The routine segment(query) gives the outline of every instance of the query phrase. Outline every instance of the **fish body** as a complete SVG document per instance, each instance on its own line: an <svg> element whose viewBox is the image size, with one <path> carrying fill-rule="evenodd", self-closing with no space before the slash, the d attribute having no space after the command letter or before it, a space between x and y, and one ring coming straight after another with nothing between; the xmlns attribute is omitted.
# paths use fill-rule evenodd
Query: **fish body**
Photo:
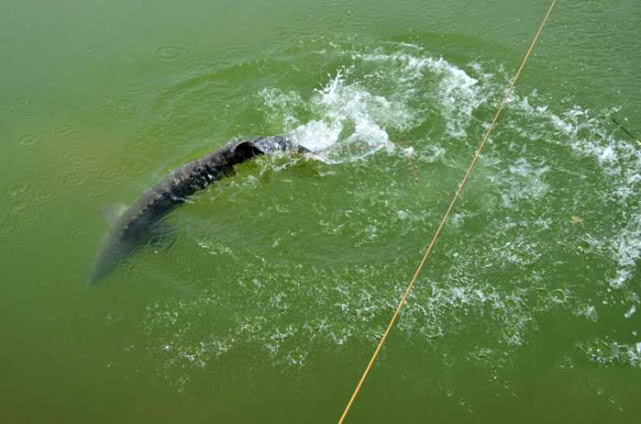
<svg viewBox="0 0 641 424"><path fill-rule="evenodd" d="M163 218L176 208L187 201L188 197L198 191L205 189L212 183L230 174L234 166L260 155L296 150L305 151L283 136L269 136L234 142L198 159L192 161L174 170L158 183L144 192L140 197L117 218L103 241L96 258L90 278L90 284L94 284L109 274L138 247L148 242L161 223Z"/></svg>

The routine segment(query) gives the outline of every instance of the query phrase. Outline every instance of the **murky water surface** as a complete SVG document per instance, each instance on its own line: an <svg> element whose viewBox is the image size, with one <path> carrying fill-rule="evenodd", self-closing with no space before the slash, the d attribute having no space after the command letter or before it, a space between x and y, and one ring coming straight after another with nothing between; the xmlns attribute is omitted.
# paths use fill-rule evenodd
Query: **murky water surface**
<svg viewBox="0 0 641 424"><path fill-rule="evenodd" d="M327 422L336 421L454 192L546 8L547 2L293 1L264 2L247 0L214 2L10 1L0 5L0 138L0 246L3 271L0 298L0 422ZM641 412L641 140L641 59L641 4L635 1L560 1L469 183L350 416L351 422L635 422ZM95 254L108 227L101 211L113 204L130 203L173 168L238 138L284 133L316 154L264 157L238 167L236 174L201 192L167 219L177 230L174 244L142 248L97 287L86 284Z"/></svg>

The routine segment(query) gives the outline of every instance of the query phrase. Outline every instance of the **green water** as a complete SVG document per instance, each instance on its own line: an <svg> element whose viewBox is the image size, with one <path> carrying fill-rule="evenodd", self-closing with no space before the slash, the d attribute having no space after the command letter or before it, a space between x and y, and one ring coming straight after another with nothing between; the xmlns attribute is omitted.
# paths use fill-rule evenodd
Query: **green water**
<svg viewBox="0 0 641 424"><path fill-rule="evenodd" d="M547 7L544 1L190 1L7 1L0 3L0 265L0 422L336 422L422 254ZM641 138L641 2L572 0L558 4L485 151L396 326L348 418L350 422L637 422L641 413L641 146L610 120L613 118ZM168 218L178 234L174 245L141 249L96 288L86 284L96 251L107 229L102 210L115 203L130 203L171 169L239 137L286 133L319 154L264 158L238 167L236 175L202 192Z"/></svg>

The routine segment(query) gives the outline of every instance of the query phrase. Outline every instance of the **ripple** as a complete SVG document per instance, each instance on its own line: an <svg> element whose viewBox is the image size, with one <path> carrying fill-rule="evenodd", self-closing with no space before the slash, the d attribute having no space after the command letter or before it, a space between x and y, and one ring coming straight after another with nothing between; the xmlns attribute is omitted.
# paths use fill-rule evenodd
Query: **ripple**
<svg viewBox="0 0 641 424"><path fill-rule="evenodd" d="M134 84L130 84L127 89L127 91L131 94L137 95L141 95L144 91L144 88L140 86Z"/></svg>
<svg viewBox="0 0 641 424"><path fill-rule="evenodd" d="M69 238L72 240L76 240L81 241L90 239L89 238L89 233L83 229L81 228L75 228L68 233Z"/></svg>
<svg viewBox="0 0 641 424"><path fill-rule="evenodd" d="M19 202L21 203L13 203L9 206L8 211L9 211L9 215L15 215L13 216L23 215L24 213L27 209L27 204L23 202Z"/></svg>
<svg viewBox="0 0 641 424"><path fill-rule="evenodd" d="M29 190L30 186L29 184L17 184L8 188L7 192L6 193L8 197L13 198L19 197L21 196Z"/></svg>
<svg viewBox="0 0 641 424"><path fill-rule="evenodd" d="M61 124L54 129L54 133L58 136L65 136L70 134L73 132L73 128L71 125L67 124Z"/></svg>
<svg viewBox="0 0 641 424"><path fill-rule="evenodd" d="M12 212L11 214L0 217L0 237L7 237L15 233L19 230L26 228L31 224L31 221L23 214Z"/></svg>
<svg viewBox="0 0 641 424"><path fill-rule="evenodd" d="M120 99L115 102L115 107L120 110L129 110L133 108L134 104L133 100L125 98L126 99Z"/></svg>
<svg viewBox="0 0 641 424"><path fill-rule="evenodd" d="M54 192L49 188L46 188L36 192L34 196L35 204L40 205L44 205L48 203L54 196Z"/></svg>
<svg viewBox="0 0 641 424"><path fill-rule="evenodd" d="M211 72L210 71L209 66L205 64L190 64L185 68L184 75L186 77L192 77L190 78L203 76Z"/></svg>
<svg viewBox="0 0 641 424"><path fill-rule="evenodd" d="M18 138L17 143L22 146L30 146L40 142L41 139L39 135L31 133L28 133Z"/></svg>
<svg viewBox="0 0 641 424"><path fill-rule="evenodd" d="M124 174L128 177L137 176L147 175L150 168L146 156L144 161L136 157L128 157L121 160L120 166L118 172L116 172L116 177L121 178ZM153 162L151 167L157 166L157 162Z"/></svg>
<svg viewBox="0 0 641 424"><path fill-rule="evenodd" d="M170 62L176 61L182 58L186 53L186 47L178 44L167 44L160 47L154 52L154 56L161 60L165 61Z"/></svg>
<svg viewBox="0 0 641 424"><path fill-rule="evenodd" d="M154 144L152 142L141 140L139 140L132 143L128 143L123 149L129 154L133 154L138 155L151 152L154 148Z"/></svg>
<svg viewBox="0 0 641 424"><path fill-rule="evenodd" d="M17 108L26 106L30 103L30 99L28 98L19 98L13 101L13 107L15 107Z"/></svg>
<svg viewBox="0 0 641 424"><path fill-rule="evenodd" d="M113 97L107 96L103 96L101 97L100 98L100 105L103 106L107 106L112 105L115 101Z"/></svg>
<svg viewBox="0 0 641 424"><path fill-rule="evenodd" d="M98 171L99 179L101 181L113 181L117 179L123 175L127 173L127 168L121 164L118 166L106 166L102 168L102 169Z"/></svg>
<svg viewBox="0 0 641 424"><path fill-rule="evenodd" d="M272 30L272 34L278 38L285 39L291 35L294 31L290 27L282 26L277 26Z"/></svg>
<svg viewBox="0 0 641 424"><path fill-rule="evenodd" d="M88 197L99 198L103 196L111 183L111 179L107 179L101 174L105 166L102 161L96 158L87 158L78 163L76 168L79 173L86 176L86 185L89 189L86 194Z"/></svg>
<svg viewBox="0 0 641 424"><path fill-rule="evenodd" d="M8 215L2 214L4 215L0 215L0 237L4 237L8 236L14 232L16 232L15 231L17 227L13 221L9 219Z"/></svg>
<svg viewBox="0 0 641 424"><path fill-rule="evenodd" d="M16 111L26 108L32 101L28 98L17 98L19 99L9 100L1 104L0 109L5 112L9 112Z"/></svg>
<svg viewBox="0 0 641 424"><path fill-rule="evenodd" d="M75 190L79 190L82 185L84 184L85 180L79 176L77 175L70 175L63 179L63 186L69 190L70 191Z"/></svg>
<svg viewBox="0 0 641 424"><path fill-rule="evenodd" d="M124 164L120 164L117 166L106 166L97 169L95 179L92 183L92 187L88 196L101 198L109 190L117 189L117 182L123 179L123 175L128 177L132 174L128 171L131 169Z"/></svg>

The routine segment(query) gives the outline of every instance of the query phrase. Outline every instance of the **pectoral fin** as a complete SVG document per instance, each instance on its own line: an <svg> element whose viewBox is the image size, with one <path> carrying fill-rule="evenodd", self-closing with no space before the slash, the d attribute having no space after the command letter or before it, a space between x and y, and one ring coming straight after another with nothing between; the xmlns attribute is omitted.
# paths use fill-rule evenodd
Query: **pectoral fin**
<svg viewBox="0 0 641 424"><path fill-rule="evenodd" d="M171 247L175 242L177 238L177 234L175 228L167 222L163 221L158 221L151 227L150 232L149 243L155 251L163 251Z"/></svg>
<svg viewBox="0 0 641 424"><path fill-rule="evenodd" d="M127 210L127 206L124 204L114 204L104 209L103 213L105 220L109 225L113 225L125 212Z"/></svg>

